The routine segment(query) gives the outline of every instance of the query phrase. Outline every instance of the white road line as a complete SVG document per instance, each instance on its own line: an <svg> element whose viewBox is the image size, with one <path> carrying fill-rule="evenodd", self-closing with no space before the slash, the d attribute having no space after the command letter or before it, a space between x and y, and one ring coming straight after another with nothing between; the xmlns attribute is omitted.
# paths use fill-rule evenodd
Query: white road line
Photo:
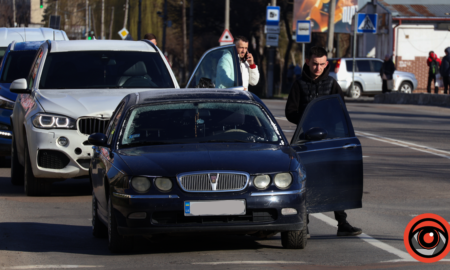
<svg viewBox="0 0 450 270"><path fill-rule="evenodd" d="M101 265L26 265L22 266L17 266L5 267L1 267L0 269L64 269L83 268L102 268L105 266Z"/></svg>
<svg viewBox="0 0 450 270"><path fill-rule="evenodd" d="M295 132L295 130L283 130L283 132Z"/></svg>
<svg viewBox="0 0 450 270"><path fill-rule="evenodd" d="M281 120L288 121L287 118L283 117L274 117L278 120Z"/></svg>
<svg viewBox="0 0 450 270"><path fill-rule="evenodd" d="M449 159L450 159L450 152L421 145L413 143L403 141L389 138L377 135L371 134L371 133L356 131L356 135L368 138L374 140L383 142L400 146L412 149L418 151L423 152L434 155Z"/></svg>
<svg viewBox="0 0 450 270"><path fill-rule="evenodd" d="M195 262L191 264L200 265L213 265L232 264L303 264L306 262L298 261L221 261L217 262Z"/></svg>

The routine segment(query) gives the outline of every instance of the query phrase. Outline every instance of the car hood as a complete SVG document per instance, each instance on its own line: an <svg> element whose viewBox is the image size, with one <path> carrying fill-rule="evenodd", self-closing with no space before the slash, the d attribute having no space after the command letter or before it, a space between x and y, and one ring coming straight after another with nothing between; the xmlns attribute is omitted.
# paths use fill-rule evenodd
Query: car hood
<svg viewBox="0 0 450 270"><path fill-rule="evenodd" d="M119 150L118 153L122 159L128 166L131 171L126 173L133 175L149 175L173 177L180 173L197 171L214 170L229 170L246 172L250 174L261 173L268 173L289 171L291 161L294 157L295 153L290 146L282 146L269 144L255 143L207 143L203 144L168 145L139 147Z"/></svg>
<svg viewBox="0 0 450 270"><path fill-rule="evenodd" d="M394 73L394 76L399 75L397 76L404 77L415 78L415 75L414 74L409 72L399 71L396 70Z"/></svg>
<svg viewBox="0 0 450 270"><path fill-rule="evenodd" d="M40 104L43 108L45 112L50 113L59 114L71 117L75 119L82 116L89 116L110 118L112 113L123 97L130 93L139 92L135 89L118 90L116 89L92 89L86 90L40 90L38 93L37 98Z"/></svg>
<svg viewBox="0 0 450 270"><path fill-rule="evenodd" d="M0 96L4 97L10 100L15 101L17 97L17 94L10 92L10 87L11 83L0 83Z"/></svg>

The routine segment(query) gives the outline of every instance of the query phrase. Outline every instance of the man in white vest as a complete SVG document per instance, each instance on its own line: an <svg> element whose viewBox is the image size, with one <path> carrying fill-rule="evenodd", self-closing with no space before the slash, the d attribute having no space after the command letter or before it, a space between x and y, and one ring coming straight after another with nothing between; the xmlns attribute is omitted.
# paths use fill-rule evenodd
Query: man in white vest
<svg viewBox="0 0 450 270"><path fill-rule="evenodd" d="M248 52L248 46L249 42L245 37L241 36L237 36L235 39L235 44L241 61L240 62L242 74L242 78L244 90L248 92L248 86L250 85L254 86L258 83L260 75L257 66L254 61L252 54Z"/></svg>

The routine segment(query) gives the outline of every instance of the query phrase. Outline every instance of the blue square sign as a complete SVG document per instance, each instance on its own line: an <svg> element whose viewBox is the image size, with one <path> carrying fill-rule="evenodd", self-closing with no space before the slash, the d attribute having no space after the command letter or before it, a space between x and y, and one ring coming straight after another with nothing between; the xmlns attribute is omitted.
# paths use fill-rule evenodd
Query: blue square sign
<svg viewBox="0 0 450 270"><path fill-rule="evenodd" d="M296 34L296 42L299 43L310 43L311 41L311 22L308 20L299 20L297 21Z"/></svg>
<svg viewBox="0 0 450 270"><path fill-rule="evenodd" d="M377 23L377 14L370 14L360 13L358 14L357 33L376 33Z"/></svg>
<svg viewBox="0 0 450 270"><path fill-rule="evenodd" d="M280 7L278 6L267 6L266 17L266 25L279 25L280 17Z"/></svg>

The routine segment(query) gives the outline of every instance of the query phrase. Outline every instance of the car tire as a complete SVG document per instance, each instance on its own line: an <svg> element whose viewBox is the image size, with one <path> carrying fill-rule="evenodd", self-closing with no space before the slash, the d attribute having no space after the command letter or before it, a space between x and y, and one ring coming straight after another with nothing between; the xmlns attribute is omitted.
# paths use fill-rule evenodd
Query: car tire
<svg viewBox="0 0 450 270"><path fill-rule="evenodd" d="M24 173L24 191L27 196L45 196L50 194L51 184L44 181L44 179L39 179L35 177L32 170L31 161L29 153L28 145L29 144L25 143L24 160L25 164Z"/></svg>
<svg viewBox="0 0 450 270"><path fill-rule="evenodd" d="M412 93L413 89L412 85L410 84L412 83L407 82L403 82L400 86L399 90L400 90L401 93L410 94Z"/></svg>
<svg viewBox="0 0 450 270"><path fill-rule="evenodd" d="M98 215L98 202L95 196L94 192L92 192L92 233L94 237L99 238L106 238L108 235L108 227L104 224L102 222L99 218Z"/></svg>
<svg viewBox="0 0 450 270"><path fill-rule="evenodd" d="M23 186L24 184L24 168L20 163L18 159L17 152L17 148L15 140L13 135L11 145L11 181L12 185L17 186Z"/></svg>
<svg viewBox="0 0 450 270"><path fill-rule="evenodd" d="M302 229L298 231L291 231L281 232L281 240L283 248L288 249L303 249L306 247L307 243L307 237L306 210L305 212L303 221L304 225Z"/></svg>
<svg viewBox="0 0 450 270"><path fill-rule="evenodd" d="M351 99L352 98L356 99L360 97L362 93L362 88L360 84L359 83L355 83L353 88L352 90L352 86L349 87L348 91L348 95Z"/></svg>
<svg viewBox="0 0 450 270"><path fill-rule="evenodd" d="M117 222L112 206L111 198L109 198L108 203L108 242L109 240L108 246L109 250L113 253L119 253L128 252L132 250L133 246L133 236L123 236L118 233L118 228Z"/></svg>

